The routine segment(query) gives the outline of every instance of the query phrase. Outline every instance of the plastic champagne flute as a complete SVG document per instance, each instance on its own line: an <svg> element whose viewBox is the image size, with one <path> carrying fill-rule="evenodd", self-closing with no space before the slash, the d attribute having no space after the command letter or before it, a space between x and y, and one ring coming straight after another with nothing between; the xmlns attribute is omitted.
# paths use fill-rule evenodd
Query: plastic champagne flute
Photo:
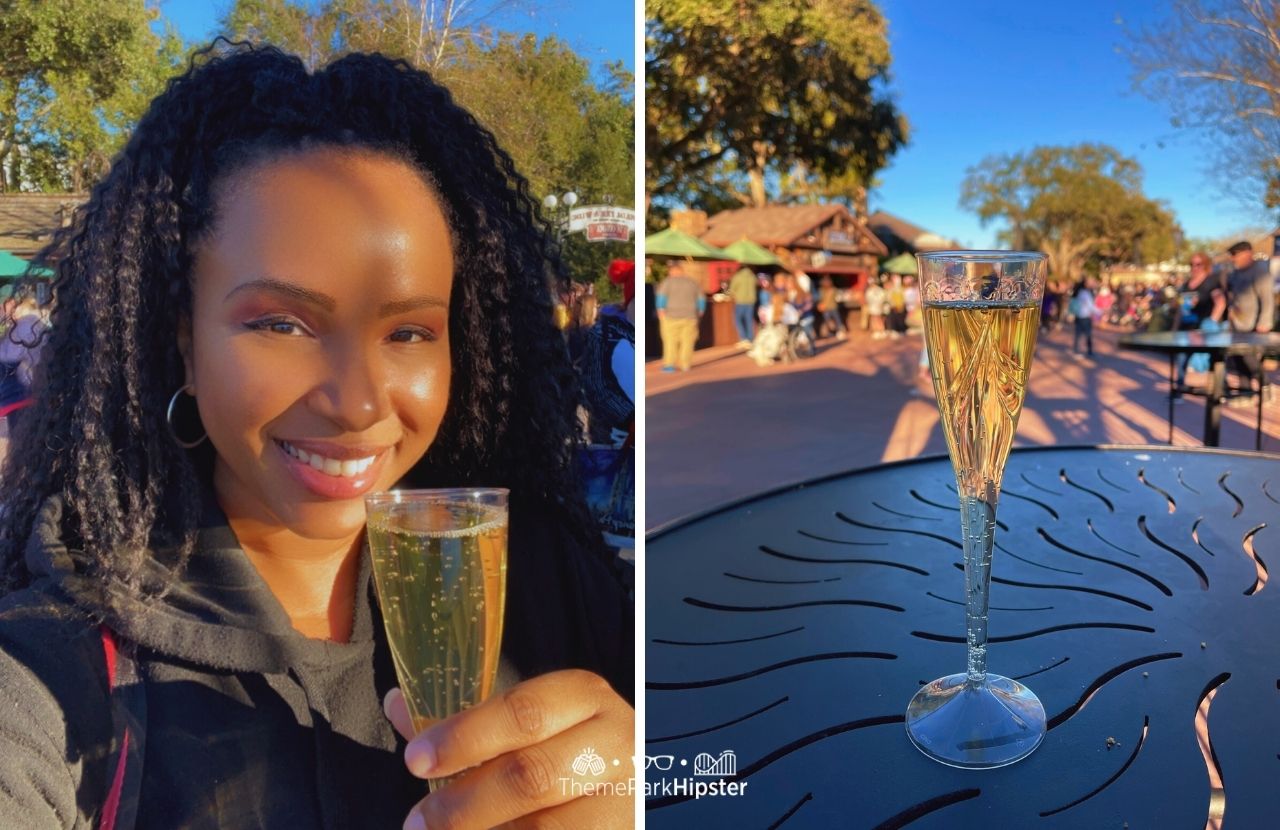
<svg viewBox="0 0 1280 830"><path fill-rule="evenodd" d="M918 749L941 763L963 768L990 768L1011 764L1029 755L1042 741L1046 728L1044 708L1033 692L1018 681L987 672L989 590L997 505L1004 469L1023 403L1038 330L1046 267L1044 254L990 251L960 251L918 254L927 350L937 403L959 493L963 547L967 641L967 671L943 677L923 686L910 701L906 715L907 734Z"/></svg>

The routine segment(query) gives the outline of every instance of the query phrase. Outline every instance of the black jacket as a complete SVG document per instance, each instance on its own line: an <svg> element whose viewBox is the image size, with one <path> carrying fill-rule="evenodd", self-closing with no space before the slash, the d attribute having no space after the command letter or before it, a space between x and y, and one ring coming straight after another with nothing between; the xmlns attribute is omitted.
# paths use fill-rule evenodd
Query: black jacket
<svg viewBox="0 0 1280 830"><path fill-rule="evenodd" d="M83 564L63 541L60 500L45 503L26 551L27 568L37 577L31 586L0 600L0 828L94 828L108 793L118 747L99 623L110 627L133 658L145 692L145 743L136 826L140 828L397 828L427 786L404 770L400 740L382 714L381 698L396 682L372 585L367 548L359 572L353 632L347 644L308 639L293 629L285 612L242 551L217 503L207 491L197 549L179 583L160 601L141 601L121 586L102 586L84 576ZM581 667L600 673L628 700L633 699L633 609L606 565L572 551L541 509L512 500L505 631L498 689L554 668ZM152 552L154 567L164 567L165 551Z"/></svg>

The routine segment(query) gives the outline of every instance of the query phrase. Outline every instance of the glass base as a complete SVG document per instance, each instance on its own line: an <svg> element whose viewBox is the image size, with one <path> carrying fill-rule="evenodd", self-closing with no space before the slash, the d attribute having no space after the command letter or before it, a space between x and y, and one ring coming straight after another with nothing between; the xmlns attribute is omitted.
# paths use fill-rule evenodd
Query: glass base
<svg viewBox="0 0 1280 830"><path fill-rule="evenodd" d="M966 674L957 674L938 679L922 687L910 701L906 715L906 730L914 745L932 759L954 767L978 769L1004 766L1025 758L1037 748L1045 735L1046 723L1044 708L1034 693L1017 681L997 675L987 674L984 682L970 684Z"/></svg>

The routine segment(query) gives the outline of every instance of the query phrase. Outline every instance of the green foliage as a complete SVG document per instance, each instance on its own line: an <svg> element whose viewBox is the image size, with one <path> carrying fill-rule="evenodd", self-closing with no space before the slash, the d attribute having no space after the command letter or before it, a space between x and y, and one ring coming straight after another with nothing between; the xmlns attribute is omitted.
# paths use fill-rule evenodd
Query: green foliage
<svg viewBox="0 0 1280 830"><path fill-rule="evenodd" d="M220 19L220 29L229 39L271 44L300 57L312 69L322 65L343 47L338 37L344 10L341 3L325 3L317 8L312 8L307 4L285 0L237 0Z"/></svg>
<svg viewBox="0 0 1280 830"><path fill-rule="evenodd" d="M496 135L501 146L511 154L518 170L528 179L534 195L577 193L581 205L609 200L621 206L631 205L634 181L633 103L617 91L597 88L591 81L588 64L561 42L551 37L540 42L531 35L502 35L491 46L463 45L457 60L440 69L440 77L467 108ZM566 265L575 281L597 282L612 259L634 257L634 245L609 242L590 243L577 233L564 237L562 248ZM631 90L633 79L620 65L612 68L615 89ZM554 219L563 219L561 208Z"/></svg>
<svg viewBox="0 0 1280 830"><path fill-rule="evenodd" d="M157 13L140 0L105 3L100 0L5 0L0 3L0 190L31 189L82 190L104 171L115 152L122 146L128 131L185 56L182 43L171 28L159 36L151 27Z"/></svg>
<svg viewBox="0 0 1280 830"><path fill-rule="evenodd" d="M501 146L511 154L518 170L529 180L532 193L537 196L575 191L581 205L609 201L622 206L631 205L634 182L633 102L617 90L633 88L631 76L620 66L612 67L613 89L602 89L591 83L589 65L562 42L550 37L540 42L531 35L502 35L488 47L465 43L455 61L440 69L440 78L479 121L495 133ZM595 282L614 258L633 258L634 245L616 243L589 243L579 234L569 234L563 240L564 259L575 281Z"/></svg>
<svg viewBox="0 0 1280 830"><path fill-rule="evenodd" d="M698 205L717 196L726 175L750 191L739 201L762 205L769 196L770 178L799 165L822 179L837 180L852 176L864 186L906 140L907 122L884 91L890 61L885 19L871 0L740 0L734 4L705 0L651 0L646 6L646 185L656 199Z"/></svg>
<svg viewBox="0 0 1280 830"><path fill-rule="evenodd" d="M868 189L877 185L875 180L868 182L858 172L850 170L842 174L826 176L798 165L781 177L780 188L780 201L813 204L840 203L857 215L867 215L867 197Z"/></svg>
<svg viewBox="0 0 1280 830"><path fill-rule="evenodd" d="M617 94L601 90L592 83L588 64L560 41L550 37L540 42L532 35L503 35L488 47L468 45L456 61L441 69L440 78L481 123L493 131L538 195L575 189L581 197L595 199L607 194L626 202L633 189L634 150L631 103Z"/></svg>
<svg viewBox="0 0 1280 830"><path fill-rule="evenodd" d="M1141 191L1142 171L1137 161L1104 144L1082 144L1071 146L1035 147L1030 152L990 156L968 171L961 192L960 206L976 213L984 225L997 220L1008 226L998 234L1001 242L1017 249L1039 249L1049 256L1051 274L1075 279L1085 263L1094 258L1107 262L1153 262L1173 257L1181 232L1171 211L1163 203L1146 198Z"/></svg>

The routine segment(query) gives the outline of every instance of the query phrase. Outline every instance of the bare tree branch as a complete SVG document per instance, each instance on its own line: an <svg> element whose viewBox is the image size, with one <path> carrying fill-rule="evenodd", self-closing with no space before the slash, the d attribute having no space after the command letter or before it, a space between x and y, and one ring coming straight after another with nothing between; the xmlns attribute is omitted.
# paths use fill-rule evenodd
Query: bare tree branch
<svg viewBox="0 0 1280 830"><path fill-rule="evenodd" d="M1280 11L1275 0L1173 0L1169 15L1157 23L1132 33L1129 54L1135 72L1135 85L1151 98L1169 104L1174 125L1198 130L1217 150L1216 168L1228 194L1256 208L1264 205L1280 207L1280 46Z"/></svg>
<svg viewBox="0 0 1280 830"><path fill-rule="evenodd" d="M1234 85L1242 85L1259 89L1274 95L1280 95L1280 86L1274 85L1258 79L1246 78L1225 73L1199 70L1187 71L1178 73L1178 77L1188 79L1214 80Z"/></svg>

